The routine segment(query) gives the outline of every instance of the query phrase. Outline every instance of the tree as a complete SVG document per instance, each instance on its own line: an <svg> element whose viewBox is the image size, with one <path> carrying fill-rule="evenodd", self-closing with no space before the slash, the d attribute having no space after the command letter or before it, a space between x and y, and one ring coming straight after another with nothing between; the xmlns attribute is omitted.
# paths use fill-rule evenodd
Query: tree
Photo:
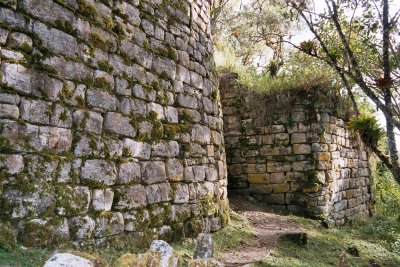
<svg viewBox="0 0 400 267"><path fill-rule="evenodd" d="M325 0L325 11L317 14L312 5L303 0L285 0L293 13L302 18L314 36L313 40L302 42L297 48L304 52L329 64L338 74L349 93L356 111L357 111L357 104L353 96L355 85L369 98L384 115L386 122L386 135L388 143L389 157L381 152L377 146L370 147L379 157L389 169L398 183L400 183L400 168L398 152L396 146L395 129L400 130L400 108L398 104L400 99L400 48L398 26L400 10L391 10L396 6L395 1L385 0Z"/></svg>
<svg viewBox="0 0 400 267"><path fill-rule="evenodd" d="M240 58L242 64L246 66L254 65L255 57L273 58L271 67L276 69L271 72L276 73L277 69L283 62L283 40L286 36L290 35L295 25L295 23L289 19L289 14L284 0L249 0L245 1L241 0L236 1L218 0L212 1L212 31L215 39L222 39L222 43L226 46L232 47L237 57ZM269 63L269 60L264 61Z"/></svg>

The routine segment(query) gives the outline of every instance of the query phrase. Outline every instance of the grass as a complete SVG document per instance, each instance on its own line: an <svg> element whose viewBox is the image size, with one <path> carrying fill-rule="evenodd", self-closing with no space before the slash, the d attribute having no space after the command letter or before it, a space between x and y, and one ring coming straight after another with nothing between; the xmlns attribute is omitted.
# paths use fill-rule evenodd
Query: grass
<svg viewBox="0 0 400 267"><path fill-rule="evenodd" d="M39 248L26 248L18 247L11 250L6 250L0 247L0 265L7 265L25 267L42 266L44 261L51 255L51 251Z"/></svg>
<svg viewBox="0 0 400 267"><path fill-rule="evenodd" d="M304 246L300 246L288 240L282 240L269 256L263 260L252 265L255 266L308 266L312 267L335 266L337 265L342 254L344 253L351 247L355 247L360 251L360 256L356 257L346 253L348 261L351 266L400 266L400 254L388 244L393 242L386 239L385 232L392 227L395 223L386 223L388 218L385 220L379 217L373 218L369 223L357 223L353 225L340 228L326 229L320 226L318 222L311 220L297 217L293 217L293 221L302 226L308 235L308 244ZM396 230L399 235L399 223L398 222ZM378 231L377 227L382 227Z"/></svg>

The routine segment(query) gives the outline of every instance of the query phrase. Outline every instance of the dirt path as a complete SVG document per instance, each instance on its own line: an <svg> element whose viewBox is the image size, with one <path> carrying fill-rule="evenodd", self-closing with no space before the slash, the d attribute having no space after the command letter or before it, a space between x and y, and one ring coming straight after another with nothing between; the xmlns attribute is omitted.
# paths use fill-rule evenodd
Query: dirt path
<svg viewBox="0 0 400 267"><path fill-rule="evenodd" d="M271 251L276 245L281 235L286 233L302 231L301 229L290 221L290 217L272 213L272 209L265 204L250 200L247 198L236 196L230 196L230 206L233 210L246 217L250 222L254 230L255 237L248 242L242 245L242 247L233 251L228 251L221 254L219 258L228 266L243 266L250 263L259 261L268 256Z"/></svg>

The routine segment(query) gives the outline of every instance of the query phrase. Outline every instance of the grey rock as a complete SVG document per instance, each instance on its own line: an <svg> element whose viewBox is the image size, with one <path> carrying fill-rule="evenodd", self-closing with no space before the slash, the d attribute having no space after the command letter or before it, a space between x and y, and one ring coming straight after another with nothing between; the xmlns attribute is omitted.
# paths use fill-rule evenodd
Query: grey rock
<svg viewBox="0 0 400 267"><path fill-rule="evenodd" d="M208 127L197 124L195 124L194 126L193 124L191 135L191 140L195 142L197 142L201 144L209 144L211 139L211 132L209 128Z"/></svg>
<svg viewBox="0 0 400 267"><path fill-rule="evenodd" d="M164 109L165 119L170 123L178 123L178 112L176 108L168 106L169 107L164 107Z"/></svg>
<svg viewBox="0 0 400 267"><path fill-rule="evenodd" d="M123 148L128 152L130 157L147 160L150 159L151 150L151 146L149 144L142 142L138 142L131 139L125 138L123 142Z"/></svg>
<svg viewBox="0 0 400 267"><path fill-rule="evenodd" d="M179 258L174 252L172 247L166 242L162 240L154 240L151 245L149 250L160 254L159 267L177 267L179 263Z"/></svg>
<svg viewBox="0 0 400 267"><path fill-rule="evenodd" d="M91 194L89 188L84 186L77 186L73 187L68 185L65 185L57 187L57 205L56 210L59 215L65 215L70 216L84 214L88 211L91 198Z"/></svg>
<svg viewBox="0 0 400 267"><path fill-rule="evenodd" d="M172 184L173 194L173 203L179 203L177 204L188 203L189 201L189 188L187 184L183 183L176 183Z"/></svg>
<svg viewBox="0 0 400 267"><path fill-rule="evenodd" d="M196 109L198 108L198 103L196 98L192 96L189 95L179 94L177 99L178 103L180 106L189 108Z"/></svg>
<svg viewBox="0 0 400 267"><path fill-rule="evenodd" d="M171 188L169 183L157 183L159 184L154 184L146 186L147 202L150 204L165 202L171 200L170 196L170 192Z"/></svg>
<svg viewBox="0 0 400 267"><path fill-rule="evenodd" d="M182 181L183 179L184 171L183 167L180 161L176 159L168 159L166 162L166 170L167 176L169 181Z"/></svg>
<svg viewBox="0 0 400 267"><path fill-rule="evenodd" d="M109 111L114 111L116 110L118 105L118 101L114 96L107 92L99 90L93 89L88 89L86 93L86 100L89 106L98 108Z"/></svg>
<svg viewBox="0 0 400 267"><path fill-rule="evenodd" d="M147 204L145 187L141 185L132 185L130 186L126 186L116 187L115 190L115 201L114 208L117 210L133 209L134 208L141 207Z"/></svg>
<svg viewBox="0 0 400 267"><path fill-rule="evenodd" d="M94 186L112 185L115 183L117 176L116 168L114 163L104 160L96 159L91 160L86 160L82 168L81 175L81 179L82 183L87 184Z"/></svg>
<svg viewBox="0 0 400 267"><path fill-rule="evenodd" d="M18 32L13 32L8 35L7 44L7 46L11 48L17 48L17 49L22 47L32 49L32 45L33 43L31 38L25 34Z"/></svg>
<svg viewBox="0 0 400 267"><path fill-rule="evenodd" d="M96 134L100 134L102 131L103 122L103 118L100 113L95 112L86 110L82 110L78 109L74 111L73 115L73 119L74 123L78 130L79 130L96 133Z"/></svg>
<svg viewBox="0 0 400 267"><path fill-rule="evenodd" d="M146 229L147 227L150 223L150 216L149 212L145 209L138 209L136 210L132 210L123 214L124 215L125 225L125 231L133 232L134 231L140 231Z"/></svg>
<svg viewBox="0 0 400 267"><path fill-rule="evenodd" d="M32 90L32 71L19 64L7 63L2 63L0 68L2 74L0 78L1 83L13 88L17 93L26 94L30 94Z"/></svg>
<svg viewBox="0 0 400 267"><path fill-rule="evenodd" d="M21 100L21 119L25 120L29 122L45 124L49 124L50 119L51 107L51 103L40 100L31 100L23 98Z"/></svg>
<svg viewBox="0 0 400 267"><path fill-rule="evenodd" d="M108 131L109 132L129 137L135 137L136 135L136 131L130 123L130 118L126 117L119 113L112 112L108 112L105 114L104 125L104 129Z"/></svg>
<svg viewBox="0 0 400 267"><path fill-rule="evenodd" d="M207 234L201 233L197 238L197 242L196 247L193 258L196 259L206 259L213 258L214 254L214 246L211 234Z"/></svg>
<svg viewBox="0 0 400 267"><path fill-rule="evenodd" d="M61 267L59 266L68 267L94 267L95 265L88 259L69 253L55 253L45 262L43 267Z"/></svg>
<svg viewBox="0 0 400 267"><path fill-rule="evenodd" d="M165 163L161 161L152 161L148 162L141 162L142 180L143 182L147 184L151 184L166 181L166 172Z"/></svg>
<svg viewBox="0 0 400 267"><path fill-rule="evenodd" d="M6 155L0 154L0 168L4 173L14 175L12 174L17 174L23 171L24 167L24 160L22 156L20 155Z"/></svg>
<svg viewBox="0 0 400 267"><path fill-rule="evenodd" d="M118 212L104 212L106 213L101 213L99 217L97 217L95 221L96 225L94 232L94 236L99 238L108 236L122 234L124 230L124 219L122 213Z"/></svg>
<svg viewBox="0 0 400 267"><path fill-rule="evenodd" d="M175 141L170 141L167 143L159 143L152 145L152 156L167 157L171 157L169 158L176 157L179 153L179 144Z"/></svg>
<svg viewBox="0 0 400 267"><path fill-rule="evenodd" d="M0 104L0 118L17 119L19 118L19 111L18 107L14 105L4 104Z"/></svg>
<svg viewBox="0 0 400 267"><path fill-rule="evenodd" d="M134 182L139 182L141 177L140 165L138 163L132 162L125 162L127 163L122 163L119 167L119 169L117 181L118 184L128 184Z"/></svg>
<svg viewBox="0 0 400 267"><path fill-rule="evenodd" d="M16 94L2 93L0 93L0 103L8 104L13 105L18 105L20 101L20 96Z"/></svg>
<svg viewBox="0 0 400 267"><path fill-rule="evenodd" d="M113 190L108 188L109 189L97 189L93 190L92 195L92 206L95 211L110 211L111 209L114 197L114 193Z"/></svg>
<svg viewBox="0 0 400 267"><path fill-rule="evenodd" d="M83 215L85 216L79 216L73 217L68 220L69 228L70 226L70 231L72 238L77 239L87 239L92 237L95 227L95 222L92 218L87 215Z"/></svg>

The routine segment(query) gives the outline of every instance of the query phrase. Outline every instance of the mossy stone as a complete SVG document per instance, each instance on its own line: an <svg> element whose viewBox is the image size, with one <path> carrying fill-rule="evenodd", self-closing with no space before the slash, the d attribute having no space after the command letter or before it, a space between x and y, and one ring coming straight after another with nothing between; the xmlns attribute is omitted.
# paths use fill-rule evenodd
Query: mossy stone
<svg viewBox="0 0 400 267"><path fill-rule="evenodd" d="M10 225L6 224L0 224L0 248L2 248L8 250L15 248L16 244L16 236L15 232L11 229Z"/></svg>

